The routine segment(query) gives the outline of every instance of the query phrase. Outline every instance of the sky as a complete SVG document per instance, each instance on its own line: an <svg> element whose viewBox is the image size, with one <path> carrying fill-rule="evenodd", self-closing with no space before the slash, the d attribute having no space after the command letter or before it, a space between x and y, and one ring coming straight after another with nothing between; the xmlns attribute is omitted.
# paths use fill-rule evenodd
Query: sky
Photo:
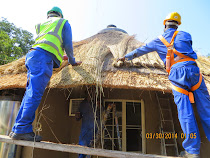
<svg viewBox="0 0 210 158"><path fill-rule="evenodd" d="M206 55L210 54L209 45L210 47L210 31L209 33L210 25L210 0L38 0L34 1L28 0L6 0L0 3L0 17L4 17L10 22L21 28L30 32L36 37L35 30L35 25L43 21L47 18L47 13L53 6L57 6L61 8L65 19L67 19L72 27L73 41L79 41L89 37L97 33L101 30L105 28L110 24L114 24L119 28L123 29L128 32L129 35L136 35L136 39L146 43L163 33L164 26L163 25L163 21L170 12L177 12L181 15L182 23L179 27L179 30L185 31L191 34L193 42L193 49L197 51L199 55Z"/></svg>

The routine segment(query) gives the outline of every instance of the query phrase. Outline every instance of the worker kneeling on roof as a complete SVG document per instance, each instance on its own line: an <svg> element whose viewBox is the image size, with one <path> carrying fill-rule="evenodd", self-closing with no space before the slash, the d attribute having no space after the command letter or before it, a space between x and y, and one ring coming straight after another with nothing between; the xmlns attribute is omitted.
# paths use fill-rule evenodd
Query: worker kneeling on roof
<svg viewBox="0 0 210 158"><path fill-rule="evenodd" d="M166 18L163 23L165 27L164 32L162 35L156 38L144 46L136 49L118 60L124 61L125 59L130 60L150 52L157 51L160 57L163 61L166 66L166 70L169 74L169 79L171 83L174 96L174 100L177 106L178 111L178 115L182 130L186 134L186 138L183 142L183 148L185 149L184 156L187 157L192 157L196 158L199 157L200 149L200 136L198 126L195 117L192 105L190 104L195 101L198 112L200 116L201 122L206 135L210 142L210 97L208 93L207 88L195 60L197 57L196 53L192 50L192 41L191 36L189 33L182 31L177 31L178 26L181 24L181 16L176 12L171 12ZM191 139L189 134L196 134L196 138Z"/></svg>
<svg viewBox="0 0 210 158"><path fill-rule="evenodd" d="M17 140L40 141L42 140L42 137L34 133L32 125L35 117L35 112L39 105L46 87L52 75L53 67L59 67L63 61L64 49L67 55L69 63L73 66L81 65L81 62L76 62L73 53L72 36L71 27L67 20L63 19L63 15L61 9L57 7L53 7L52 9L47 12L47 20L40 24L36 25L36 30L37 36L34 44L30 50L27 54L25 64L27 68L27 80L26 91L23 99L14 125L12 131L9 136L13 139Z"/></svg>

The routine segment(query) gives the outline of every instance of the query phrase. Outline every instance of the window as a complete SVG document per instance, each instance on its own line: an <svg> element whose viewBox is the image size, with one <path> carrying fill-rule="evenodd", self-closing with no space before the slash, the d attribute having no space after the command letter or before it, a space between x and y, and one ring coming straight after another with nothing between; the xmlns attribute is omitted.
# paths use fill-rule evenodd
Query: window
<svg viewBox="0 0 210 158"><path fill-rule="evenodd" d="M105 100L105 110L108 106L109 105L114 104L116 108L116 110L112 109L106 122L105 123L105 128L103 136L104 143L104 147L105 149L114 150L120 150L120 146L122 147L122 151L138 152L145 153L145 140L144 135L145 137L144 110L144 106L143 101L119 100ZM116 119L118 123L118 126L116 126Z"/></svg>
<svg viewBox="0 0 210 158"><path fill-rule="evenodd" d="M142 129L141 124L141 103L135 102L126 102L126 147L127 151L142 151L142 142L141 137L142 139L142 132L141 134Z"/></svg>
<svg viewBox="0 0 210 158"><path fill-rule="evenodd" d="M69 116L75 116L75 114L77 111L80 104L84 99L85 98L81 98L77 99L70 99L69 113Z"/></svg>
<svg viewBox="0 0 210 158"><path fill-rule="evenodd" d="M114 150L119 150L119 141L122 142L122 102L111 102L107 101L106 103L105 101L105 109L107 109L108 105L114 103L116 107L116 112L114 115L113 108L109 115L105 124L104 137L104 147L105 149ZM118 130L115 121L115 114L117 116L118 126ZM118 137L117 132L119 132L120 138L120 140L118 140ZM121 142L120 144L122 144Z"/></svg>

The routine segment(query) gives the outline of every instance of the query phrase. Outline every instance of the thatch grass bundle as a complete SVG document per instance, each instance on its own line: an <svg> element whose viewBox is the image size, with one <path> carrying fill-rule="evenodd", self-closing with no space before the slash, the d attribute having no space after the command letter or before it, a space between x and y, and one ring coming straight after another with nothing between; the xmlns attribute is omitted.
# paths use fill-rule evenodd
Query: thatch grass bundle
<svg viewBox="0 0 210 158"><path fill-rule="evenodd" d="M205 57L201 56L198 56L198 59L196 61L199 67L201 72L202 72L202 74L210 76L210 58Z"/></svg>
<svg viewBox="0 0 210 158"><path fill-rule="evenodd" d="M17 74L22 73L27 71L25 65L25 57L21 58L17 60L7 64L0 66L0 75L13 74Z"/></svg>

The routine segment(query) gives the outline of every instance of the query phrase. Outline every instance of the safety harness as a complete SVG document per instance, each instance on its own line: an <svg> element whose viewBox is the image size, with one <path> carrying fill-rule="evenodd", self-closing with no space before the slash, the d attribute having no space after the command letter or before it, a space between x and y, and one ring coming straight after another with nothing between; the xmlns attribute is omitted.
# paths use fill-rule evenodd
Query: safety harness
<svg viewBox="0 0 210 158"><path fill-rule="evenodd" d="M195 59L189 57L177 51L174 47L174 39L179 31L175 31L169 44L165 38L161 35L158 37L167 48L166 63L166 70L170 75L171 66L177 63L187 61L194 61L195 63ZM200 87L202 80L202 76L200 72L199 82L195 85L192 87L191 87L190 91L188 91L182 88L176 86L171 83L172 89L174 89L174 90L184 94L188 96L189 96L190 102L193 103L194 103L194 97L192 92L196 90ZM178 55L174 58L174 54Z"/></svg>

